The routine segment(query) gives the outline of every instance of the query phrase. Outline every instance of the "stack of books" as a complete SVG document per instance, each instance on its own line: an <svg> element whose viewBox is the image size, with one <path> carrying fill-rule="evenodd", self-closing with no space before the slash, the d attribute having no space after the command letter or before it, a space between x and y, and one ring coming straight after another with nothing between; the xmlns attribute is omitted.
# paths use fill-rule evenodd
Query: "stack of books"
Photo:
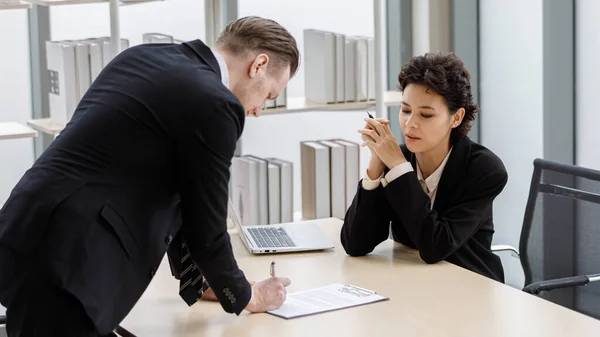
<svg viewBox="0 0 600 337"><path fill-rule="evenodd" d="M77 40L46 41L46 46L48 77L50 84L49 98L50 110L50 118L55 122L64 125L70 120L78 104L96 78L108 63L112 60L113 56L109 37L99 37ZM168 35L159 33L145 33L143 37L143 43L182 43ZM121 39L121 51L130 47L129 39Z"/></svg>
<svg viewBox="0 0 600 337"><path fill-rule="evenodd" d="M318 103L340 103L375 100L375 60L374 53L375 49L373 37L356 36L348 36L338 33L314 29L305 29L303 33L304 51L305 92L306 100Z"/></svg>
<svg viewBox="0 0 600 337"><path fill-rule="evenodd" d="M46 48L48 76L50 83L49 95L50 117L54 122L65 124L70 120L79 102L102 70L112 59L110 37L100 37L78 40L46 41ZM129 48L129 40L121 39L121 50Z"/></svg>
<svg viewBox="0 0 600 337"><path fill-rule="evenodd" d="M324 140L304 141L300 143L301 150L302 218L307 219L316 219L332 217L343 219L347 210L353 201L360 178L360 149L357 143L341 139L334 139L330 140Z"/></svg>
<svg viewBox="0 0 600 337"><path fill-rule="evenodd" d="M263 158L252 155L235 156L232 161L231 186L230 196L235 210L239 217L242 225L247 226L284 223L293 221L293 163L282 159L274 158Z"/></svg>

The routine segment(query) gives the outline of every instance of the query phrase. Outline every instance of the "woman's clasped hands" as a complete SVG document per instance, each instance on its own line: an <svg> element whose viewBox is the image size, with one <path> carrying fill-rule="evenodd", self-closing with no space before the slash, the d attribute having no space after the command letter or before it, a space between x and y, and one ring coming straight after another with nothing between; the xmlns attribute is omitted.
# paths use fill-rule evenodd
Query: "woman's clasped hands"
<svg viewBox="0 0 600 337"><path fill-rule="evenodd" d="M384 118L365 118L366 126L362 129L357 130L361 135L363 142L360 146L366 146L370 149L372 157L377 156L382 163L390 169L407 161L406 160L395 137L393 135L390 128L390 121Z"/></svg>

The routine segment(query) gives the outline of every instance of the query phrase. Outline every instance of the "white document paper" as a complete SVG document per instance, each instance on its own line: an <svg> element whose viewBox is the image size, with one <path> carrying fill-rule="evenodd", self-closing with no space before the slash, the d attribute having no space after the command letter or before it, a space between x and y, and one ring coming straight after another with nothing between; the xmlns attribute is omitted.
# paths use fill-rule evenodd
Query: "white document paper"
<svg viewBox="0 0 600 337"><path fill-rule="evenodd" d="M280 308L267 312L273 315L288 319L351 307L382 301L388 300L388 298L377 294L373 291L351 285L343 284L332 284L327 286L288 294L286 300Z"/></svg>

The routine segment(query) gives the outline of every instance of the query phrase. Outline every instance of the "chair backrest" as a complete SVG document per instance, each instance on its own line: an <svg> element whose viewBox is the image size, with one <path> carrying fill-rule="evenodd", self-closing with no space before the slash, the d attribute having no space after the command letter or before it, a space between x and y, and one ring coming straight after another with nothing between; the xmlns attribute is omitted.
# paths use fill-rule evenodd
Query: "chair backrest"
<svg viewBox="0 0 600 337"><path fill-rule="evenodd" d="M585 168L577 166L557 163L536 158L525 212L519 247L521 262L525 275L525 284L563 277L600 273L600 171ZM540 296L553 302L600 319L600 282L583 287L576 287L543 292Z"/></svg>

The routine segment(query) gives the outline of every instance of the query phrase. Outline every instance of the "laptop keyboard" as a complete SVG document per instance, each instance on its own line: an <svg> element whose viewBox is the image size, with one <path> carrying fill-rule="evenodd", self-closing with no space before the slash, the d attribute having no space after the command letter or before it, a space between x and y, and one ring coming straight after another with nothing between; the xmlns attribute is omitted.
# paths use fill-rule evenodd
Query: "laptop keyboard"
<svg viewBox="0 0 600 337"><path fill-rule="evenodd" d="M248 231L251 235L258 246L262 248L265 247L295 247L295 245L289 237L283 228L279 227L254 228L250 227Z"/></svg>

